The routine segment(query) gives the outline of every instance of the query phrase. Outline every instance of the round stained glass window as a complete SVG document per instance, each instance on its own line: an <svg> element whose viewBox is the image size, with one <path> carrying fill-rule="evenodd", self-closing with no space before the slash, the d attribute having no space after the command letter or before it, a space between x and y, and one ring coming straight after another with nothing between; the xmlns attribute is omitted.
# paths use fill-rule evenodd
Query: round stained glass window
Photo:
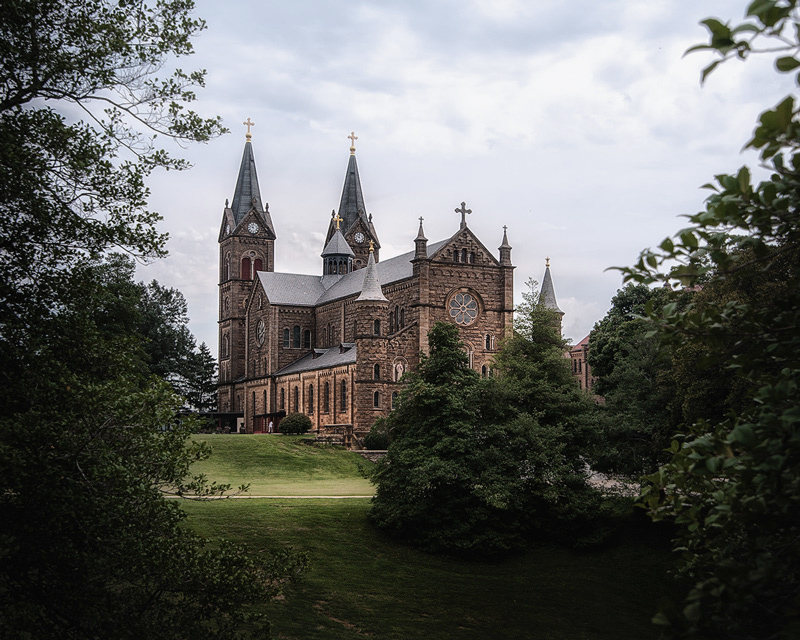
<svg viewBox="0 0 800 640"><path fill-rule="evenodd" d="M468 293L458 292L452 296L448 304L448 310L451 317L458 325L469 325L477 318L478 312L478 305L476 300Z"/></svg>

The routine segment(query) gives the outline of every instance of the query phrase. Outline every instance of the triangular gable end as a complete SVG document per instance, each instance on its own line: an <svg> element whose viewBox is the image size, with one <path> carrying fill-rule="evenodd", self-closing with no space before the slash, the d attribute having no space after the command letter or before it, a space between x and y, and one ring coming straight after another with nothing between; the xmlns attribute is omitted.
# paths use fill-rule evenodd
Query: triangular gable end
<svg viewBox="0 0 800 640"><path fill-rule="evenodd" d="M228 207L226 207L223 213L223 215L219 235L218 242L222 242L222 240L233 232L236 226L232 210Z"/></svg>
<svg viewBox="0 0 800 640"><path fill-rule="evenodd" d="M460 252L466 244L475 243L479 249L476 253L474 264L480 265L501 266L499 261L467 226L460 229L449 239L442 244L433 254L429 256L429 260L443 262L453 262L452 252L455 248Z"/></svg>
<svg viewBox="0 0 800 640"><path fill-rule="evenodd" d="M275 236L270 227L256 209L252 208L242 219L233 232L241 236L249 236L257 238L265 238L270 240L274 240ZM249 228L251 224L255 224L259 227L254 233Z"/></svg>

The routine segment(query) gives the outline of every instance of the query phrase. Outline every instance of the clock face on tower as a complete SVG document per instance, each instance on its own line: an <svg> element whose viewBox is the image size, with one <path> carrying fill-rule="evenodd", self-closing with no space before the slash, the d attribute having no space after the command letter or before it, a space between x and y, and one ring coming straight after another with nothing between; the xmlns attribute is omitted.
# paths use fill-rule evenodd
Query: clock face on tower
<svg viewBox="0 0 800 640"><path fill-rule="evenodd" d="M257 233L259 230L259 226L256 222L252 222L250 223L249 223L247 228L250 233L253 234Z"/></svg>
<svg viewBox="0 0 800 640"><path fill-rule="evenodd" d="M361 232L357 232L354 237L355 241L360 244L364 242L365 238L365 235Z"/></svg>

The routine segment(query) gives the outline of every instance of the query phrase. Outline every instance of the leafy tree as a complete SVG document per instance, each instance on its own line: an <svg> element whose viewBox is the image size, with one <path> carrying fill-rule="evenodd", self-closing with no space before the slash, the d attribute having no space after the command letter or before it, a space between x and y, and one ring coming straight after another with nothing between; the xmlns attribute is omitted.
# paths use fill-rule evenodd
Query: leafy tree
<svg viewBox="0 0 800 640"><path fill-rule="evenodd" d="M156 168L183 169L186 165L155 146L155 136L204 141L222 132L218 119L203 120L186 107L194 98L191 86L203 84L203 72L158 77L172 57L191 53L191 39L204 25L191 16L191 0L161 0L149 6L141 0L16 0L0 6L0 274L0 627L8 638L231 638L248 627L263 638L269 630L247 606L267 599L304 564L303 558L284 554L255 557L233 547L212 548L182 525L183 513L164 493L218 495L223 488L189 476L190 464L209 452L188 440L192 423L174 421L180 400L169 386L151 374L147 350L153 346L142 333L142 289L133 282L129 263L106 255L114 249L146 260L163 255L166 237L154 228L160 216L147 210L145 178Z"/></svg>
<svg viewBox="0 0 800 640"><path fill-rule="evenodd" d="M734 175L717 175L704 210L688 218L691 225L642 255L634 267L623 270L627 279L647 283L669 281L690 285L702 278L714 294L681 308L670 303L653 316L666 343L702 344L724 353L741 389L729 414L696 421L672 448L672 460L649 478L641 498L653 517L674 519L680 528L674 544L681 554L681 573L694 583L682 607L663 610L656 619L675 636L722 638L792 638L800 633L800 450L800 399L797 382L800 377L800 195L800 116L794 95L760 115L758 126L747 146L759 150L761 161L771 172L767 179L753 185L749 169L743 167ZM717 65L733 57L744 59L761 50L777 52L776 67L782 74L800 69L800 9L796 0L758 0L749 4L745 21L734 26L715 19L702 21L711 33L710 41L691 50L709 50L720 56L703 70L704 80Z"/></svg>
<svg viewBox="0 0 800 640"><path fill-rule="evenodd" d="M560 350L563 345L553 327L553 316L543 314L545 326L537 326L534 335L543 337L544 345L522 337L502 351L508 355L497 363L503 372L500 378L481 379L470 367L455 324L437 323L429 333L430 355L423 356L418 369L407 374L398 405L383 422L391 438L386 457L378 464L373 479L377 487L370 516L377 527L429 550L488 557L524 547L534 533L564 532L565 523L575 521L580 497L586 507L595 495L586 487L584 465L579 459L570 426L580 433L578 416L583 399ZM558 388L560 383L539 380L551 374L568 383L568 390Z"/></svg>
<svg viewBox="0 0 800 640"><path fill-rule="evenodd" d="M205 342L202 342L193 354L188 364L188 368L185 374L185 396L190 408L202 412L216 410L217 402L217 362Z"/></svg>
<svg viewBox="0 0 800 640"><path fill-rule="evenodd" d="M593 391L605 399L605 404L598 407L596 417L601 434L592 450L592 467L601 472L637 476L653 471L669 458L666 451L681 419L676 407L672 357L670 350L662 348L650 322L644 317L648 309L657 310L676 295L668 289L629 284L615 294L610 311L595 325L590 336L588 361L597 380Z"/></svg>

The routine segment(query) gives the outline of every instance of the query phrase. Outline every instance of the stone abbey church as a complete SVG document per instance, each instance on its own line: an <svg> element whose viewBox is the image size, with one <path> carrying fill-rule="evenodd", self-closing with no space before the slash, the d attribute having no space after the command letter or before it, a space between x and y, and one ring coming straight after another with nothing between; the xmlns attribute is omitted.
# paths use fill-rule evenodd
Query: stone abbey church
<svg viewBox="0 0 800 640"><path fill-rule="evenodd" d="M466 204L455 210L462 217L451 238L429 243L420 217L414 245L402 255L380 260L379 221L367 213L356 161L354 133L338 211L304 223L328 225L319 273L307 275L275 271L275 246L281 226L281 213L273 218L260 193L249 127L232 202L226 202L219 237L219 417L231 429L256 433L279 429L280 418L291 413L305 413L319 433L357 435L367 432L377 418L387 413L397 399L401 375L418 364L420 353L427 351L427 333L438 320L457 324L469 354L470 366L483 375L489 375L495 349L512 328L513 298L513 269L510 246L504 228L497 256L466 225ZM548 269L541 293L555 301Z"/></svg>

